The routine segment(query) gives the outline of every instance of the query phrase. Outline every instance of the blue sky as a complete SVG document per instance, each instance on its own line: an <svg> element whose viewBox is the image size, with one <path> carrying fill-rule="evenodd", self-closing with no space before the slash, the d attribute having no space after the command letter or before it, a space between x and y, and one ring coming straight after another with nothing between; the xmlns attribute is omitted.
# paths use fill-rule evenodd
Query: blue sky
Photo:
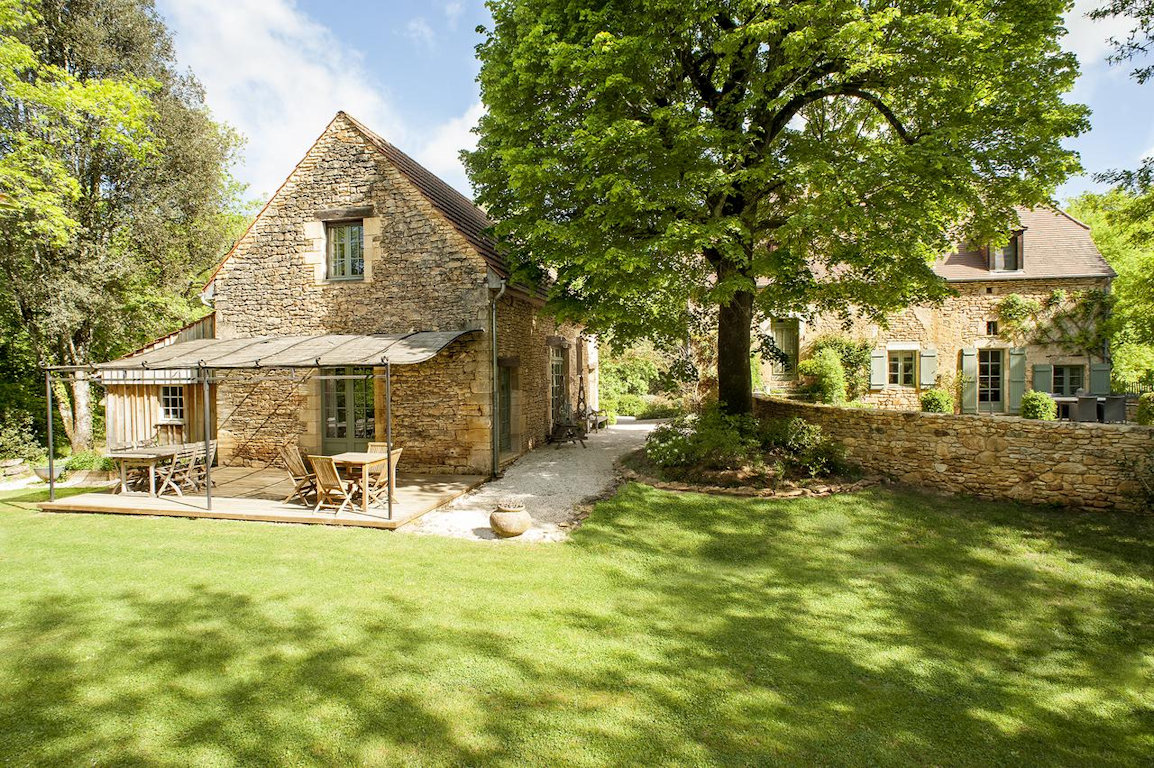
<svg viewBox="0 0 1154 768"><path fill-rule="evenodd" d="M178 59L201 79L214 114L248 137L236 174L250 185L253 198L268 198L339 108L348 111L468 195L469 185L456 154L474 143L470 130L482 112L476 81L476 25L488 23L482 0L385 0L379 3L349 0L158 0L158 6L174 34ZM1140 87L1128 77L1129 67L1106 64L1107 38L1125 32L1126 21L1091 22L1084 14L1102 0L1079 0L1068 16L1066 46L1078 55L1083 73L1071 98L1091 106L1093 130L1069 143L1080 153L1087 171L1136 166L1141 157L1154 151L1154 83ZM1087 177L1074 178L1058 191L1059 200L1097 186Z"/></svg>

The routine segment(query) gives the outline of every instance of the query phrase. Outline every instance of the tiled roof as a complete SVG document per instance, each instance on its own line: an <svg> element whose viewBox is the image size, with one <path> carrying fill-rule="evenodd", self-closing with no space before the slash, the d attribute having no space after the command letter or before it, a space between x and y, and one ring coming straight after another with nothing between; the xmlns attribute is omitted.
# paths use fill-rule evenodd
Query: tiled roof
<svg viewBox="0 0 1154 768"><path fill-rule="evenodd" d="M990 272L985 249L971 249L949 254L938 261L934 268L937 274L949 281L1006 280L1087 277L1112 277L1116 274L1101 255L1093 241L1088 227L1060 210L1046 207L1032 209L1018 208L1017 213L1024 231L1022 239L1022 253L1023 269L1015 272Z"/></svg>

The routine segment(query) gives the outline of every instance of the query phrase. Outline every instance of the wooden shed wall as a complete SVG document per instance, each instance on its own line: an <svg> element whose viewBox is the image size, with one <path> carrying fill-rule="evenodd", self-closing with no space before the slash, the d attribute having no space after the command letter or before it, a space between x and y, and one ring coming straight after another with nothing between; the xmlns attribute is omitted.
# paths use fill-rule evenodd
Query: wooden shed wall
<svg viewBox="0 0 1154 768"><path fill-rule="evenodd" d="M183 423L162 423L160 417L160 392L163 385L145 384L111 384L106 387L105 413L107 446L112 449L155 443L163 445L203 440L203 394L200 385L175 385L183 387L185 412ZM209 399L210 413L214 434L216 421L216 385L210 385Z"/></svg>

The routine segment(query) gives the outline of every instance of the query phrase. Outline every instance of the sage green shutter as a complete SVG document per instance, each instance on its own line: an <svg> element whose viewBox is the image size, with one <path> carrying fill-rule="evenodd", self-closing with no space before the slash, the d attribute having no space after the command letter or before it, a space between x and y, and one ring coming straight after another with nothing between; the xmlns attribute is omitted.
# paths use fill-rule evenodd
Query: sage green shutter
<svg viewBox="0 0 1154 768"><path fill-rule="evenodd" d="M1053 366L1049 364L1035 364L1033 367L1033 374L1032 389L1040 392L1053 393Z"/></svg>
<svg viewBox="0 0 1154 768"><path fill-rule="evenodd" d="M1111 384L1111 364L1107 363L1095 363L1090 365L1090 393L1096 395L1106 395L1110 394Z"/></svg>
<svg viewBox="0 0 1154 768"><path fill-rule="evenodd" d="M1026 350L1022 348L1014 348L1009 350L1009 383L1008 387L1009 399L1009 413L1019 413L1022 399L1026 386Z"/></svg>
<svg viewBox="0 0 1154 768"><path fill-rule="evenodd" d="M919 365L919 383L922 388L931 388L935 386L938 366L937 353L937 349L926 349L921 351Z"/></svg>
<svg viewBox="0 0 1154 768"><path fill-rule="evenodd" d="M977 350L973 348L964 348L961 352L962 395L961 409L963 413L978 413L978 388L977 384L978 372Z"/></svg>
<svg viewBox="0 0 1154 768"><path fill-rule="evenodd" d="M886 350L883 348L876 348L871 351L870 372L870 389L881 389L885 387L887 380L887 363Z"/></svg>

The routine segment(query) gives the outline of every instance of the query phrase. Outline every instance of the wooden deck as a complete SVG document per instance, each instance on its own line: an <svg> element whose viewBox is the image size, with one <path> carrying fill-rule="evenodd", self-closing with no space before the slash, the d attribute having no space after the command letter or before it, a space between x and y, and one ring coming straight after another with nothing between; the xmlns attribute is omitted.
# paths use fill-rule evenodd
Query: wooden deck
<svg viewBox="0 0 1154 768"><path fill-rule="evenodd" d="M349 511L335 514L331 511L314 513L311 508L298 503L285 504L281 501L293 488L285 470L223 467L212 470L214 484L212 510L207 509L204 495L151 497L140 493L114 494L110 492L93 492L38 504L39 509L52 512L125 514L351 526L388 529L395 529L453 500L485 481L486 477L478 475L398 475L392 520L386 518L386 509L370 509L370 515Z"/></svg>

